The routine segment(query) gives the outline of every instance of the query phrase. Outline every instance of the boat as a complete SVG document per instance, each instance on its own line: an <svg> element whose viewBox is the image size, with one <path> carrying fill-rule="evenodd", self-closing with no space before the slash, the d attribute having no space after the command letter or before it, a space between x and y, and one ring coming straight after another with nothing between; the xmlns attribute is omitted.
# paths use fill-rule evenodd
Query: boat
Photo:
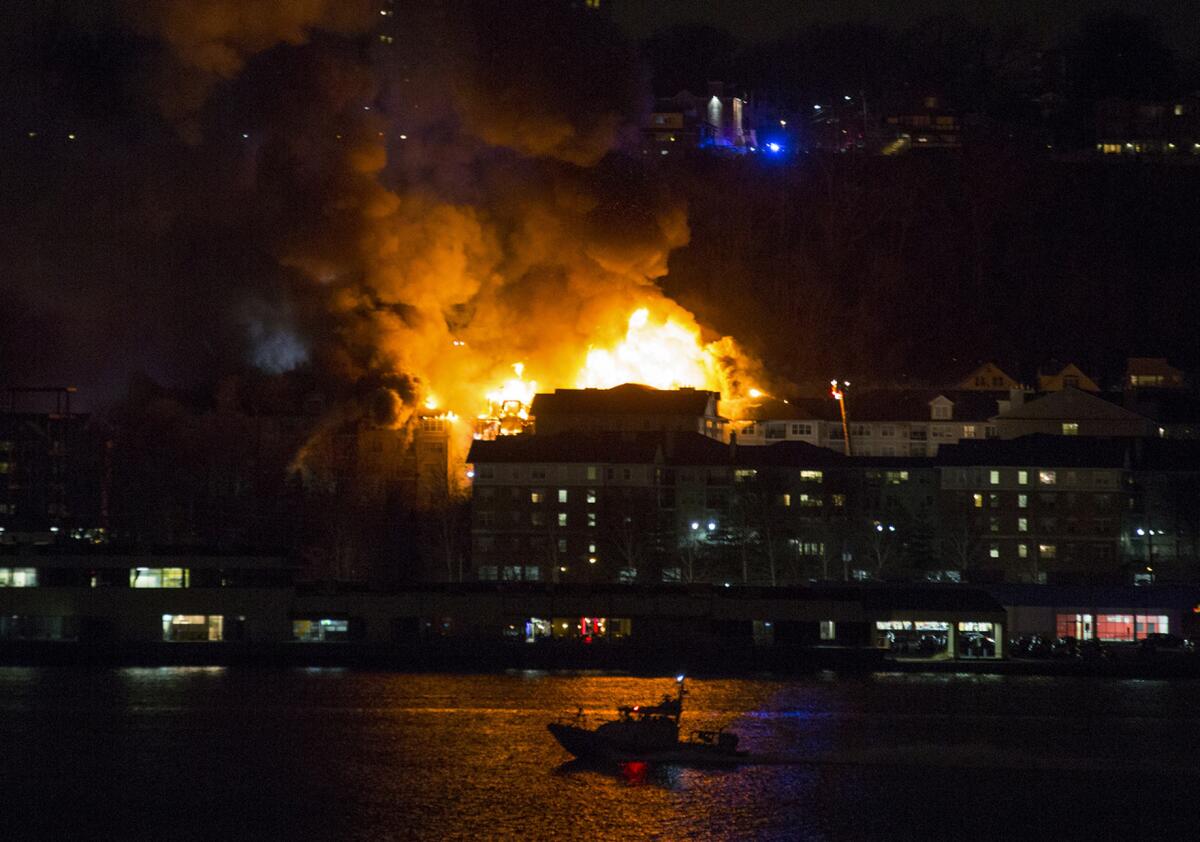
<svg viewBox="0 0 1200 842"><path fill-rule="evenodd" d="M695 731L686 739L680 739L680 723L685 695L684 676L676 677L677 695L673 698L667 693L658 704L622 706L617 709L618 719L605 722L592 729L586 727L581 708L573 721L549 723L547 728L564 749L579 759L614 763L645 762L723 766L736 765L745 760L750 753L737 749L738 736L724 731Z"/></svg>

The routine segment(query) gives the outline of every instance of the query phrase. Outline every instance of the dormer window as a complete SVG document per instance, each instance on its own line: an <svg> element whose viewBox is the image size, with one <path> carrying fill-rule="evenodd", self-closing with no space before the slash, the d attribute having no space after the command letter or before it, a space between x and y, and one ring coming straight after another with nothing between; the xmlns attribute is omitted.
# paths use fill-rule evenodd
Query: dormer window
<svg viewBox="0 0 1200 842"><path fill-rule="evenodd" d="M952 416L952 405L940 403L932 404L932 420L949 420Z"/></svg>

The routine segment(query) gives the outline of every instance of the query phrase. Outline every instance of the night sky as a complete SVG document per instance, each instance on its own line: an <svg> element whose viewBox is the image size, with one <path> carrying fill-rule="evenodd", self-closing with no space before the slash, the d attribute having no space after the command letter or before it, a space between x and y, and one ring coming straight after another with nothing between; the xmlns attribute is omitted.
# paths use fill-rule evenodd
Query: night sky
<svg viewBox="0 0 1200 842"><path fill-rule="evenodd" d="M775 39L796 29L815 24L869 22L897 28L909 27L922 18L949 15L992 27L1023 27L1050 44L1074 30L1085 16L1113 11L1148 16L1161 23L1169 45L1183 54L1195 54L1200 38L1200 18L1194 4L1184 0L656 0L652 2L616 2L612 3L615 16L636 37L644 37L662 28L682 23L700 23L726 29L738 37L751 42Z"/></svg>
<svg viewBox="0 0 1200 842"><path fill-rule="evenodd" d="M714 330L741 338L783 377L800 380L835 365L860 377L946 376L947 360L992 355L1030 366L1056 355L1113 366L1129 353L1164 353L1190 363L1195 354L1184 319L1194 298L1194 207L1163 199L1195 177L1189 172L1160 192L1153 177L1085 176L1078 201L1061 212L1096 219L1022 229L1012 221L1030 216L1006 184L1042 189L1060 179L1009 153L980 185L973 164L920 175L907 163L899 168L931 194L912 213L919 251L869 252L890 233L849 232L846 261L813 265L786 251L802 238L811 160L789 175L737 174L735 161L702 178L708 162L686 170L644 168L636 159L636 123L650 101L655 56L639 54L638 41L672 25L700 22L729 30L753 57L756 43L819 23L867 23L910 32L926 16L951 13L996 30L1020 25L1050 46L1071 37L1085 14L1112 9L1150 15L1184 71L1200 38L1200 19L1191 3L1149 2L726 2L691 0L613 4L611 19L562 4L519 2L502 14L485 1L401 5L382 31L376 2L259 3L256 16L239 15L236 1L59 2L7 6L2 25L13 37L0 72L0 317L0 385L73 384L94 404L113 398L136 372L163 383L209 387L228 373L303 370L353 391L385 385L406 402L439 370L436 356L422 349L468 327L483 342L511 342L523 358L551 358L550 340L586 345L600 304L632 290L661 286ZM782 346L790 325L770 325L771 301L756 300L756 277L783 273L801 297L870 309L842 315L837 336L823 337L829 318ZM733 225L784 206L801 209L743 243L730 274L745 273L744 286L713 283L703 270L730 258L714 244ZM996 210L983 244L960 243L937 227L961 218L959 202ZM923 267L932 261L963 267L988 252L995 277L962 268L997 306L981 306L953 276L932 280ZM727 181L748 185L742 216L728 219L712 189ZM862 167L838 165L846 196L881 182ZM1033 316L1011 307L1011 289L1048 293ZM442 282L427 290L414 278L432 265ZM394 32L395 52L381 52L378 31ZM1183 304L1157 313L1145 303L1158 297ZM882 341L898 350L886 360L872 351ZM779 189L790 178L793 202L780 204Z"/></svg>

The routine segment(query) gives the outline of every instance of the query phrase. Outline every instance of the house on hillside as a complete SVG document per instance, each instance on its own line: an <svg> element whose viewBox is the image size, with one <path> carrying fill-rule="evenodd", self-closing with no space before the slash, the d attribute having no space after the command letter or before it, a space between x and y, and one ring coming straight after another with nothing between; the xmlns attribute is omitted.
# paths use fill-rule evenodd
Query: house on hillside
<svg viewBox="0 0 1200 842"><path fill-rule="evenodd" d="M1097 393L1101 390L1094 380L1089 377L1072 362L1060 367L1055 366L1055 370L1045 373L1038 372L1038 392L1055 392L1067 387L1072 387L1088 392Z"/></svg>
<svg viewBox="0 0 1200 842"><path fill-rule="evenodd" d="M987 391L1008 391L1022 388L1021 384L1002 370L994 362L987 362L977 368L956 384L954 388L962 390Z"/></svg>

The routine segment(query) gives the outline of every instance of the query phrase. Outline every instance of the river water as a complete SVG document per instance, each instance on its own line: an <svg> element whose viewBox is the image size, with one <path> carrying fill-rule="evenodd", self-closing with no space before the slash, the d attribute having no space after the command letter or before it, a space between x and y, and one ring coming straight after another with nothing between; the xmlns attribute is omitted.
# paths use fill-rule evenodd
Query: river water
<svg viewBox="0 0 1200 842"><path fill-rule="evenodd" d="M733 771L631 767L613 771L564 765L568 759L543 726L579 706L598 719L622 703L652 701L674 688L672 680L581 674L415 675L334 670L0 668L0 839L316 840L385 839L1184 839L1200 835L1200 682L959 675L818 675L804 680L689 680L685 728L728 727L740 734L742 745L774 761Z"/></svg>

